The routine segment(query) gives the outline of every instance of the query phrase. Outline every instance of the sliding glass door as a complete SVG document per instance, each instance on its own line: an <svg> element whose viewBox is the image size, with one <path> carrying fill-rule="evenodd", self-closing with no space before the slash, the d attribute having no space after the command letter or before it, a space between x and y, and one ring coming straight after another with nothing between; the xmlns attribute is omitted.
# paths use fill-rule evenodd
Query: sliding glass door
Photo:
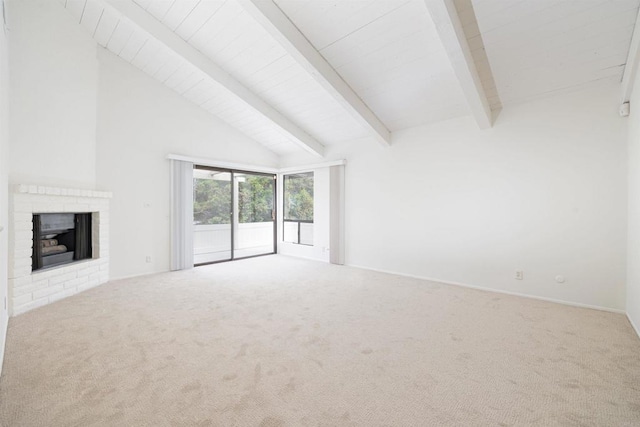
<svg viewBox="0 0 640 427"><path fill-rule="evenodd" d="M232 186L232 174L228 171L194 168L194 229L193 241L194 247L194 264L197 265L228 260L232 259Z"/></svg>
<svg viewBox="0 0 640 427"><path fill-rule="evenodd" d="M242 172L234 172L234 189L237 194L237 207L234 211L234 223L235 227L233 239L234 258L241 258L265 254L275 253L275 180L273 175L266 175Z"/></svg>
<svg viewBox="0 0 640 427"><path fill-rule="evenodd" d="M275 175L239 171L227 170L196 166L194 173L194 264L199 265L276 253L275 243L276 229L275 216Z"/></svg>

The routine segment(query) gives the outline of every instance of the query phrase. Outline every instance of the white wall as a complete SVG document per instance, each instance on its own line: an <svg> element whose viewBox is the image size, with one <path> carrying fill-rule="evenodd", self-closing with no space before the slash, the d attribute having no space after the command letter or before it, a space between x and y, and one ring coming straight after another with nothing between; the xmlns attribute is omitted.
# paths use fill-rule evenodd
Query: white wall
<svg viewBox="0 0 640 427"><path fill-rule="evenodd" d="M170 164L166 157L170 153L216 160L277 167L278 158L275 154L240 133L104 49L99 48L98 55L99 61L97 179L99 187L113 191L110 216L111 226L110 247L111 277L116 278L169 270L170 258L170 204ZM151 263L146 263L146 256L151 256Z"/></svg>
<svg viewBox="0 0 640 427"><path fill-rule="evenodd" d="M10 18L10 35L9 52L11 59L10 91L11 147L10 180L14 183L28 183L77 188L92 188L95 183L95 167L97 76L96 44L90 36L56 0L10 0L7 4L7 12Z"/></svg>
<svg viewBox="0 0 640 427"><path fill-rule="evenodd" d="M2 364L4 353L6 333L8 324L8 314L6 300L8 296L7 281L8 273L7 269L8 251L7 229L8 225L8 170L9 140L8 136L9 114L8 108L9 104L8 89L9 75L7 37L6 30L2 20L2 0L0 0L0 227L4 228L0 233L0 373L2 369Z"/></svg>
<svg viewBox="0 0 640 427"><path fill-rule="evenodd" d="M480 131L471 118L460 118L394 133L392 147L381 149L372 141L359 141L342 150L330 149L330 159L346 158L346 264L589 305L624 310L625 292L626 223L626 122L617 115L619 84L605 83L577 92L505 108L492 130ZM524 270L524 280L514 280L515 270ZM558 275L566 276L566 282L558 285L553 278ZM289 158L285 164L299 163L300 159Z"/></svg>
<svg viewBox="0 0 640 427"><path fill-rule="evenodd" d="M169 161L164 158L170 152L202 158L277 166L277 156L97 45L93 39L56 0L9 0L7 9L11 19L9 53L11 60L10 93L10 154L9 179L12 183L31 183L51 186L108 190L114 192L111 209L111 274L114 278L169 270Z"/></svg>
<svg viewBox="0 0 640 427"><path fill-rule="evenodd" d="M631 99L631 113L628 119L628 243L627 268L626 309L629 319L640 336L640 73L636 73L633 93Z"/></svg>

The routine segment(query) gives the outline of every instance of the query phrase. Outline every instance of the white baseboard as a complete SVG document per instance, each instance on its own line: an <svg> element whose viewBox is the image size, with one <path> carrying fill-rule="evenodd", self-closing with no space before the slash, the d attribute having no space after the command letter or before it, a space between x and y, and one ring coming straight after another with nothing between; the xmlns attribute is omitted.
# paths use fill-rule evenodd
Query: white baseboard
<svg viewBox="0 0 640 427"><path fill-rule="evenodd" d="M640 328L637 326L627 312L627 318L629 321L632 327L635 331L638 337L639 339L640 337Z"/></svg>
<svg viewBox="0 0 640 427"><path fill-rule="evenodd" d="M9 318L7 314L5 317L4 326L3 330L0 331L1 340L0 357L0 374L1 376L3 365L4 357L6 346L7 332L8 328Z"/></svg>
<svg viewBox="0 0 640 427"><path fill-rule="evenodd" d="M622 314L627 314L624 310L569 301L544 297L522 293L509 291L486 287L457 282L409 274L386 270L372 268L364 266L349 264L345 264L345 265L356 268L407 277L444 284L457 286L479 290L515 296L539 300L577 307L592 309Z"/></svg>
<svg viewBox="0 0 640 427"><path fill-rule="evenodd" d="M144 276L148 276L176 271L185 271L183 270L166 270L162 271L141 273L139 273L118 277L109 277L109 279L107 283L121 280L130 279L136 278Z"/></svg>
<svg viewBox="0 0 640 427"><path fill-rule="evenodd" d="M312 261L315 261L325 263L329 263L329 261L327 260L312 257L294 254L284 253L278 253L275 255L282 256L296 258Z"/></svg>

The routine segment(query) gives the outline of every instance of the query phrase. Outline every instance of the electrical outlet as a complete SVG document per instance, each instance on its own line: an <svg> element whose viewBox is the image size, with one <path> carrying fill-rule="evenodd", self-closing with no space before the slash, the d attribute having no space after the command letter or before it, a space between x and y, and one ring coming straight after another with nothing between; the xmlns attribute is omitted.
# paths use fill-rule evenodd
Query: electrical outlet
<svg viewBox="0 0 640 427"><path fill-rule="evenodd" d="M147 255L146 258L146 263L151 263L151 256Z"/></svg>
<svg viewBox="0 0 640 427"><path fill-rule="evenodd" d="M515 279L518 280L523 280L523 271L519 270L516 270L515 275Z"/></svg>

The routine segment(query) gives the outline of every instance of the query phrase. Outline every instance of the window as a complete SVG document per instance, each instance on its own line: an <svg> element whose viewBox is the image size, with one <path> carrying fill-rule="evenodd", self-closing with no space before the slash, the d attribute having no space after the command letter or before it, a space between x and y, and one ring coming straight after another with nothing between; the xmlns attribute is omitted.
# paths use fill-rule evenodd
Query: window
<svg viewBox="0 0 640 427"><path fill-rule="evenodd" d="M231 176L229 172L204 169L194 169L194 177L193 181L194 195L194 225L207 225L230 224L231 220Z"/></svg>
<svg viewBox="0 0 640 427"><path fill-rule="evenodd" d="M284 191L283 195L284 203L284 235L283 237L285 242L307 245L313 245L314 194L314 177L313 172L285 175L283 181Z"/></svg>

